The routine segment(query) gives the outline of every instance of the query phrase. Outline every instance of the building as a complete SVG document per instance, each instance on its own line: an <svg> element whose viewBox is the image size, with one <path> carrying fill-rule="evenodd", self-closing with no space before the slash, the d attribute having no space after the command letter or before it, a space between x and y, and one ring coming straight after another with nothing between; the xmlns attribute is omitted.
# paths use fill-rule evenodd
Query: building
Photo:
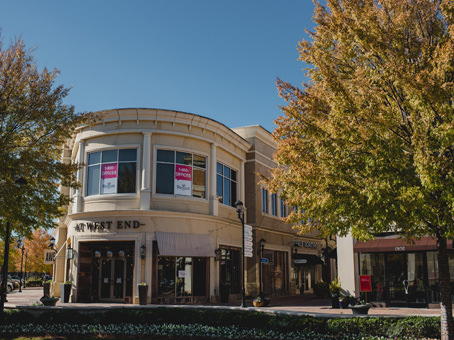
<svg viewBox="0 0 454 340"><path fill-rule="evenodd" d="M121 109L96 112L89 124L79 127L63 148L63 161L82 164L76 176L82 187L71 192L66 188L61 189L74 199L55 231L57 250L54 268L54 294L59 296L59 284L68 281L72 283L71 302L91 302L102 301L138 303L138 283L147 283L147 303L198 303L241 299L241 280L242 226L234 206L237 199L245 202L247 224L252 226L252 257L246 258L246 295L258 294L260 283L257 277L262 276L263 290L271 295L287 295L297 293L297 281L308 277L307 289L321 276L321 265L314 262L316 257L320 258L320 242L314 234L306 238L298 237L290 227L279 220L287 208L278 204L277 197L266 193L267 212L261 212L259 206L264 206L260 199L264 189L258 187L255 173L272 167L273 142L270 133L259 127L231 130L219 122L197 115L181 112L157 109ZM302 270L295 276L293 262L295 243L310 257L299 260L308 273ZM267 263L259 266L260 259L268 259ZM257 256L257 249L264 250Z"/></svg>
<svg viewBox="0 0 454 340"><path fill-rule="evenodd" d="M379 235L373 240L362 242L356 240L350 236L338 238L339 276L343 289L352 295L357 296L363 295L369 301L373 301L387 306L428 307L432 304L439 306L440 299L438 263L435 238L426 237L408 242L391 233ZM454 288L454 251L451 240L448 244L449 261L452 286Z"/></svg>

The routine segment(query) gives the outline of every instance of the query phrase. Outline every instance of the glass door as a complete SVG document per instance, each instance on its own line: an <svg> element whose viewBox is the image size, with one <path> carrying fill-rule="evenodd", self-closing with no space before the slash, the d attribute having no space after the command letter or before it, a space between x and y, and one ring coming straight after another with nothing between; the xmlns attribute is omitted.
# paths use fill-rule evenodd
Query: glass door
<svg viewBox="0 0 454 340"><path fill-rule="evenodd" d="M408 299L408 278L406 258L406 254L397 253L397 254L387 254L388 278L388 295L389 303L395 306L403 306L407 305Z"/></svg>
<svg viewBox="0 0 454 340"><path fill-rule="evenodd" d="M100 300L105 301L123 301L125 294L125 280L126 264L124 259L118 258L106 258L101 260L100 273L101 280L100 281Z"/></svg>

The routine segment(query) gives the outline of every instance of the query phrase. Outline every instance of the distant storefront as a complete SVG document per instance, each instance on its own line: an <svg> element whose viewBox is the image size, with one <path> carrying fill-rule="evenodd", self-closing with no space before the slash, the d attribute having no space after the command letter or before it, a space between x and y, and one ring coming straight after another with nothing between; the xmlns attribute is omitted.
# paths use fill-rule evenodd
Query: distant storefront
<svg viewBox="0 0 454 340"><path fill-rule="evenodd" d="M425 237L412 243L408 243L394 235L388 235L365 242L357 242L353 248L358 257L358 275L370 275L372 292L366 293L368 301L382 302L390 306L426 307L430 304L440 302L438 263L436 249L436 242L433 238ZM452 242L448 242L449 260L452 286L454 287L454 251L452 247Z"/></svg>

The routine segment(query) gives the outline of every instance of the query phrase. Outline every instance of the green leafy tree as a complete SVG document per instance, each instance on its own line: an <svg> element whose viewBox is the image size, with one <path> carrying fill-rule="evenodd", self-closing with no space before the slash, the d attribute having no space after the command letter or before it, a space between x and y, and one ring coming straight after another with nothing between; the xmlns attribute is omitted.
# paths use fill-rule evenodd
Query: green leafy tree
<svg viewBox="0 0 454 340"><path fill-rule="evenodd" d="M57 216L62 215L61 207L68 204L69 198L58 190L59 186L76 187L74 175L77 165L62 161L62 146L73 131L75 126L83 121L86 117L74 113L74 107L62 103L69 90L61 85L56 86L54 82L59 72L56 70L50 71L45 68L40 72L31 52L25 49L24 41L18 39L5 48L0 40L0 213L0 232L3 238L7 221L11 226L11 232L21 236L29 236L34 229L54 227ZM14 183L21 176L28 184L21 186Z"/></svg>
<svg viewBox="0 0 454 340"><path fill-rule="evenodd" d="M351 231L353 236L363 240L373 238L375 233L393 231L408 239L429 235L435 238L437 243L441 299L442 339L454 339L447 243L454 235L454 7L453 1L428 0L327 0L325 6L316 3L314 21L316 26L309 39L299 43L300 60L306 63L305 74L309 80L299 88L278 79L278 88L287 105L282 107L283 115L276 121L277 127L274 133L278 146L275 158L279 165L271 174L268 185L271 190L280 190L290 206L299 207L288 218L289 222L303 222L299 227L306 232L317 229L326 234L332 233L344 235Z"/></svg>

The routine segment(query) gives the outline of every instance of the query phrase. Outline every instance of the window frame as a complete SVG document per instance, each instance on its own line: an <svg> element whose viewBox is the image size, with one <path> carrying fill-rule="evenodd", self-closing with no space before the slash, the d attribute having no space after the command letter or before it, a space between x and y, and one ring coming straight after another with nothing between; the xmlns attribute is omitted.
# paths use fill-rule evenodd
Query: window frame
<svg viewBox="0 0 454 340"><path fill-rule="evenodd" d="M191 150L178 148L170 146L164 145L155 145L153 149L153 166L152 170L153 176L153 194L158 195L161 197L176 197L184 199L201 199L207 201L209 193L208 183L209 179L209 158L207 154L202 152ZM157 191L157 184L159 180L157 168L158 168L158 164L173 164L173 176L175 177L175 164L184 165L186 164L177 163L177 152L191 154L192 159L191 166L192 170L191 183L191 195L185 195L175 194L175 188L172 189L173 193L161 193ZM205 189L204 193L204 197L194 196L194 170L204 171L205 175L204 187ZM174 153L174 158L173 163L167 162L158 161L158 151L169 151ZM204 157L205 161L205 168L194 166L194 156Z"/></svg>
<svg viewBox="0 0 454 340"><path fill-rule="evenodd" d="M234 207L235 202L238 200L239 194L239 171L231 167L220 161L216 161L216 181L214 184L216 188L216 195L218 198L218 202L226 206ZM229 194L230 204L224 203L224 185L228 180L229 186ZM226 168L230 169L229 170L231 174L232 170L235 174L236 179L232 179L232 176L226 177L224 174L224 169ZM218 177L222 178L222 195L219 195L218 186ZM222 166L223 170L222 175L218 171L218 165ZM232 183L236 184L235 185L235 195L232 194Z"/></svg>
<svg viewBox="0 0 454 340"><path fill-rule="evenodd" d="M83 174L84 175L83 182L83 196L85 200L90 200L94 198L114 196L135 196L139 195L140 189L140 181L143 180L140 175L141 167L141 161L140 157L141 153L141 149L140 145L135 144L133 145L118 145L102 148L97 148L87 149L84 154L84 162L85 164ZM117 176L117 193L101 193L101 189L100 185L101 181L101 177L102 153L106 151L110 151L115 149L117 152L117 157L116 164L127 163L131 163L135 162L136 169L135 170L135 185L134 192L118 193L118 179L119 173ZM95 164L99 164L100 168L99 179L99 189L98 193L94 194L88 194L89 188L89 168L93 166L89 164L89 155L97 152L101 152L101 157L100 162ZM125 149L131 149L136 151L136 156L135 161L119 161L119 150L123 150ZM117 171L119 171L119 167L117 167Z"/></svg>

